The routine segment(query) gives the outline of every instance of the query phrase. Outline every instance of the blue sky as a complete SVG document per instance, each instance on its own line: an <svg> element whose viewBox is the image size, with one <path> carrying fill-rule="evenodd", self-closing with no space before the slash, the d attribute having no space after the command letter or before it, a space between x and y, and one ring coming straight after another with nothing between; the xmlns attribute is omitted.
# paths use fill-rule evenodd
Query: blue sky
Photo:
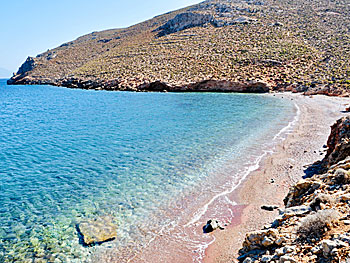
<svg viewBox="0 0 350 263"><path fill-rule="evenodd" d="M6 69L12 72L17 71L18 67L23 63L27 56L34 56L47 50L58 46L63 43L73 40L82 35L95 31L114 28L126 27L164 13L170 11L193 4L201 2L202 1L188 0L165 1L159 0L129 0L125 1L117 0L5 0L0 2L0 68Z"/></svg>

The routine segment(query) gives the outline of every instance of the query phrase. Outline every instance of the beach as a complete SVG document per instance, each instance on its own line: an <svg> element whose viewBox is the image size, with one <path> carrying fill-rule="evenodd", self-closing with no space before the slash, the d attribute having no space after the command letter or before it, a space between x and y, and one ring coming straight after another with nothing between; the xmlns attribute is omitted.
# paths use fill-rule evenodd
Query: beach
<svg viewBox="0 0 350 263"><path fill-rule="evenodd" d="M250 167L251 173L243 176L239 184L225 194L221 193L211 203L205 205L205 211L198 216L184 217L182 221L183 225L171 225L155 231L155 236L150 242L140 245L135 251L135 247L127 247L123 249L107 248L99 250L93 257L93 262L189 262L203 262L207 263L218 262L237 262L238 253L247 232L260 229L265 225L271 223L278 213L277 209L272 212L260 209L262 205L276 205L283 209L283 200L287 193L290 186L297 182L304 175L304 171L310 164L322 159L325 153L325 145L330 132L330 127L336 119L347 114L342 112L349 101L348 99L337 97L315 96L311 97L298 94L284 93L266 95L280 97L285 100L293 100L296 106L295 118L276 135L277 143L271 151L266 151L255 165ZM218 219L225 228L208 234L203 233L202 227L208 219ZM232 206L222 201L224 199L230 200ZM183 213L180 208L173 213ZM200 200L195 194L192 198ZM203 204L198 203L198 207L203 207Z"/></svg>
<svg viewBox="0 0 350 263"><path fill-rule="evenodd" d="M215 240L206 250L204 261L206 263L237 262L238 253L247 232L261 229L267 224L272 223L273 219L278 215L278 211L266 211L261 209L261 205L276 205L283 209L283 200L288 192L290 186L302 178L305 174L305 169L311 164L322 159L325 154L325 150L324 146L330 133L330 126L339 118L347 114L342 112L350 99L336 97L316 96L310 97L301 95L289 94L275 94L286 99L293 99L300 109L299 117L292 133L287 136L287 138L278 145L273 153L263 160L260 168L249 175L240 186L235 193L235 199L237 203L242 209L240 216L236 217L232 224L223 231L217 231L213 233Z"/></svg>

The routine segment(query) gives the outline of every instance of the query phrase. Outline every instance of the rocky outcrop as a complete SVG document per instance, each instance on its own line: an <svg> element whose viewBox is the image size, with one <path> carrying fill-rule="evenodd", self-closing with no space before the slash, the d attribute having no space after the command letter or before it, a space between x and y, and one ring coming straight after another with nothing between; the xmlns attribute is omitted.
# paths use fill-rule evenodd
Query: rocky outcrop
<svg viewBox="0 0 350 263"><path fill-rule="evenodd" d="M24 80L28 73L32 71L36 66L36 63L34 58L32 57L28 57L24 63L21 66L15 75L10 79L6 82L10 85L13 84L25 84L25 80Z"/></svg>
<svg viewBox="0 0 350 263"><path fill-rule="evenodd" d="M91 219L80 222L77 226L78 229L82 237L83 241L85 245L90 245L97 244L111 240L115 239L117 236L117 228L115 224L113 223L111 218L107 217L101 217L99 218Z"/></svg>
<svg viewBox="0 0 350 263"><path fill-rule="evenodd" d="M266 93L270 91L270 86L266 83L258 80L245 82L237 82L222 80L206 80L195 83L190 83L186 85L173 85L164 82L158 81L147 83L135 79L128 82L122 82L117 79L109 80L97 80L72 78L58 79L53 82L48 79L33 80L31 77L27 76L21 80L19 84L25 84L50 85L72 88L99 90L120 91L149 92L220 92L259 93Z"/></svg>
<svg viewBox="0 0 350 263"><path fill-rule="evenodd" d="M213 18L213 16L208 14L203 14L190 12L186 12L177 15L162 26L155 30L159 31L158 36L159 37L169 34L173 33L190 28L203 25L212 22Z"/></svg>
<svg viewBox="0 0 350 263"><path fill-rule="evenodd" d="M350 118L346 117L337 121L332 127L332 131L328 141L328 153L323 161L327 168L323 173L317 174L310 178L301 180L290 188L289 192L284 201L286 209L280 210L280 214L271 225L262 230L248 233L240 251L240 262L272 262L276 263L285 262L348 262L350 258L350 162L348 150L350 146Z"/></svg>
<svg viewBox="0 0 350 263"><path fill-rule="evenodd" d="M350 136L350 117L345 117L338 120L331 128L331 134L328 139L327 146L328 144L328 150L325 159L328 165L332 165L337 163L343 160L350 155L350 142L349 144Z"/></svg>

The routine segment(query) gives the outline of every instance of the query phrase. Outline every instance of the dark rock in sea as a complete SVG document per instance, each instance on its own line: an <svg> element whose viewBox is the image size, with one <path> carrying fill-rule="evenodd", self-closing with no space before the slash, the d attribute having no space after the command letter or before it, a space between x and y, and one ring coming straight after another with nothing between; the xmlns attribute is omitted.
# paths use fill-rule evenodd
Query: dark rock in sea
<svg viewBox="0 0 350 263"><path fill-rule="evenodd" d="M212 232L217 229L224 230L224 228L220 226L219 222L216 220L208 220L206 225L203 227L203 231L204 233L208 233Z"/></svg>
<svg viewBox="0 0 350 263"><path fill-rule="evenodd" d="M112 240L116 238L117 236L117 228L110 217L101 217L94 219L90 219L83 221L77 225L77 228L81 235L84 243L86 245L90 245L97 244Z"/></svg>

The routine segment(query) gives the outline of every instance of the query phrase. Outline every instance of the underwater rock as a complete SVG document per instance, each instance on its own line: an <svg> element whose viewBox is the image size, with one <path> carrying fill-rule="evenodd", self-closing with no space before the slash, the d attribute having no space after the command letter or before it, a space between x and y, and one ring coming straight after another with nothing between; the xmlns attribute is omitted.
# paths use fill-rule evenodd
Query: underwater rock
<svg viewBox="0 0 350 263"><path fill-rule="evenodd" d="M117 236L117 228L115 224L113 224L112 219L108 217L102 217L100 218L90 219L80 222L77 226L78 229L83 238L84 244L87 245L97 244L115 239Z"/></svg>

